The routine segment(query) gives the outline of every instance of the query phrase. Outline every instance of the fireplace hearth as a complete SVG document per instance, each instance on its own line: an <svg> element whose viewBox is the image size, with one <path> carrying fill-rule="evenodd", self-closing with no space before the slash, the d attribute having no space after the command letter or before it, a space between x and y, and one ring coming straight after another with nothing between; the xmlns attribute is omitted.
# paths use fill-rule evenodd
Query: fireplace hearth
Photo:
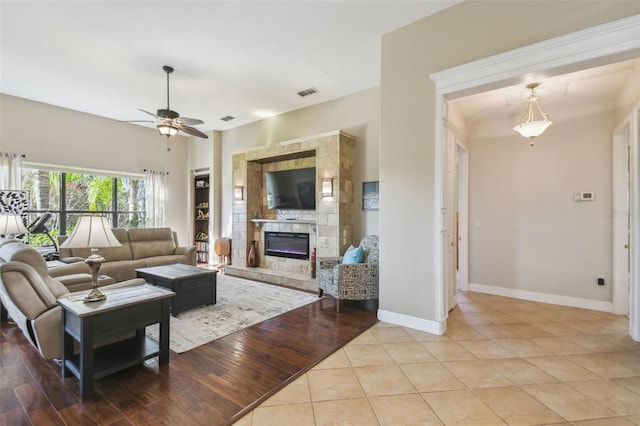
<svg viewBox="0 0 640 426"><path fill-rule="evenodd" d="M308 260L310 255L309 250L309 233L280 232L276 232L264 231L264 255L271 256L282 257L296 259Z"/></svg>

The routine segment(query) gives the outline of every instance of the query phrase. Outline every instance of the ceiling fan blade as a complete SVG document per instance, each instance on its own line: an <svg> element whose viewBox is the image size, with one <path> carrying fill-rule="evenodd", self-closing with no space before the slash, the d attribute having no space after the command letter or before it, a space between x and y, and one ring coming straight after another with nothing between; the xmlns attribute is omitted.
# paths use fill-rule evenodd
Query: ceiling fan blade
<svg viewBox="0 0 640 426"><path fill-rule="evenodd" d="M203 120L197 119L184 117L180 117L176 120L178 120L183 124L191 126L196 125L204 124Z"/></svg>
<svg viewBox="0 0 640 426"><path fill-rule="evenodd" d="M153 123L156 121L148 120L118 120L118 122L134 123L138 122Z"/></svg>
<svg viewBox="0 0 640 426"><path fill-rule="evenodd" d="M177 126L179 130L185 133L202 138L208 139L208 135L192 127L181 124L178 124Z"/></svg>
<svg viewBox="0 0 640 426"><path fill-rule="evenodd" d="M151 116L152 116L157 119L161 119L162 118L153 113L140 109L138 109L138 110L147 114Z"/></svg>

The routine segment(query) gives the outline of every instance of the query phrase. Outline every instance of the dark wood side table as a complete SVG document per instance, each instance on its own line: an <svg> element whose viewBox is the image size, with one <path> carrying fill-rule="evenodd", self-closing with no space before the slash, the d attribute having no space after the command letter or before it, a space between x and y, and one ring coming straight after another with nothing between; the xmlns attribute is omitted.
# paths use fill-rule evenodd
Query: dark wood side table
<svg viewBox="0 0 640 426"><path fill-rule="evenodd" d="M93 392L94 380L141 363L148 359L159 356L159 365L166 365L169 361L169 322L170 300L175 296L173 292L147 284L104 290L107 300L98 302L84 303L83 298L86 292L73 293L57 300L62 307L63 322L62 327L62 357L61 370L63 378L69 371L80 379L80 393L82 398L89 397ZM106 336L129 333L133 335L135 330L135 336L94 349L95 342ZM145 335L145 327L159 322L159 342ZM79 354L74 354L74 340L79 342L80 350Z"/></svg>
<svg viewBox="0 0 640 426"><path fill-rule="evenodd" d="M176 295L171 304L171 315L175 316L183 311L207 304L216 304L216 278L217 270L200 268L191 265L179 264L168 265L135 269L137 277L145 279L149 283L172 290Z"/></svg>

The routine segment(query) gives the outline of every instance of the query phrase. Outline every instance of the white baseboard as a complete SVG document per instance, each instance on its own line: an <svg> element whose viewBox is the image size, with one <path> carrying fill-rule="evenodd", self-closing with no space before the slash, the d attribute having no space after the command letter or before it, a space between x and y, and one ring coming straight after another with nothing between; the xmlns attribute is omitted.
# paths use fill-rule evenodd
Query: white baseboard
<svg viewBox="0 0 640 426"><path fill-rule="evenodd" d="M377 316L380 321L392 324L407 327L432 334L439 335L443 335L446 331L446 322L442 323L397 313L378 309Z"/></svg>
<svg viewBox="0 0 640 426"><path fill-rule="evenodd" d="M473 283L469 283L469 290L477 292L526 300L580 308L608 312L613 312L613 306L612 302L606 302L567 296L549 294L517 289L506 288L502 287Z"/></svg>

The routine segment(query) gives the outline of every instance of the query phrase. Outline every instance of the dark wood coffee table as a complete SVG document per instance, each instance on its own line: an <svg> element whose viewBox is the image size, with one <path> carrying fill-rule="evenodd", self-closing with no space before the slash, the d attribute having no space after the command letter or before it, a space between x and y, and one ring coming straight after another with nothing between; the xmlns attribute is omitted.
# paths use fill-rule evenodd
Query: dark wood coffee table
<svg viewBox="0 0 640 426"><path fill-rule="evenodd" d="M173 265L168 265L136 269L137 277L145 279L148 283L166 288L176 293L175 298L171 302L171 313L174 317L183 311L207 304L216 304L216 278L217 270L200 268L191 265L179 264Z"/></svg>

